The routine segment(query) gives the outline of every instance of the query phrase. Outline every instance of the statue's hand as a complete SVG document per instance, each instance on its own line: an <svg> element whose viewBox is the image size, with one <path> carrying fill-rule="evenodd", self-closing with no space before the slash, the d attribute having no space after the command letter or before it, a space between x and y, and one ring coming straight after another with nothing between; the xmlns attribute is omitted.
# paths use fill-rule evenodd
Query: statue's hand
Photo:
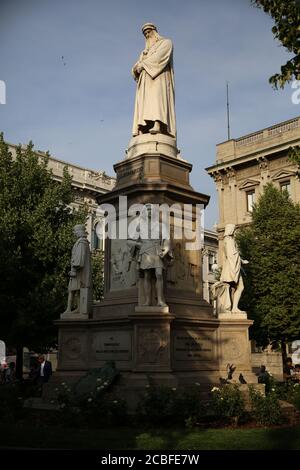
<svg viewBox="0 0 300 470"><path fill-rule="evenodd" d="M159 254L160 258L164 258L165 254L166 255L168 251L167 249L162 249L160 253Z"/></svg>
<svg viewBox="0 0 300 470"><path fill-rule="evenodd" d="M242 264L249 264L249 261L247 260L242 260L244 259L241 260Z"/></svg>
<svg viewBox="0 0 300 470"><path fill-rule="evenodd" d="M76 271L72 270L69 272L69 276L72 277L76 277L76 273L77 275Z"/></svg>

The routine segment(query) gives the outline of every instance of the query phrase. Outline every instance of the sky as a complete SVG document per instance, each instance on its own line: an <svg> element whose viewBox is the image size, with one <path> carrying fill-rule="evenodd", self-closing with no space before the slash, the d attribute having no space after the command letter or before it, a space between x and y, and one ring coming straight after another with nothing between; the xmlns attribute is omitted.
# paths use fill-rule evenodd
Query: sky
<svg viewBox="0 0 300 470"><path fill-rule="evenodd" d="M131 68L145 44L140 27L146 22L155 22L161 35L172 39L174 46L174 61L178 144L183 158L193 164L191 182L195 190L210 195L211 199L205 215L205 226L211 229L218 220L217 197L214 183L204 169L214 164L216 157L216 144L227 140L226 101L226 81L229 82L231 137L234 138L300 115L300 105L291 103L292 89L288 84L284 90L274 91L267 81L290 56L273 37L271 30L273 23L272 19L248 0L147 0L0 0L0 79L6 83L6 104L0 104L0 128L7 142L25 144L32 140L36 149L50 152L54 157L92 169L103 170L114 177L113 164L123 159L130 139L136 85L131 75Z"/></svg>

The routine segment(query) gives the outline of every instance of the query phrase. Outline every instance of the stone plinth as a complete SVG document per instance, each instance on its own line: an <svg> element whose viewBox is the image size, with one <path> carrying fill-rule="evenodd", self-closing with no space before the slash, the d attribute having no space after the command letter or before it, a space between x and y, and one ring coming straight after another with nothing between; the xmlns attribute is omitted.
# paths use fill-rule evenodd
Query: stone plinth
<svg viewBox="0 0 300 470"><path fill-rule="evenodd" d="M234 364L236 368L234 378L237 382L240 373L248 383L254 383L258 381L252 371L248 330L253 321L242 319L220 319L214 318L206 319L172 313L161 307L137 307L135 312L125 317L120 313L110 319L104 315L96 320L91 319L84 321L58 321L60 332L59 341L60 349L58 368L59 373L77 376L92 368L102 367L108 361L115 361L117 367L121 372L122 393L126 394L126 386L131 390L142 390L148 382L147 376L150 375L157 384L169 384L174 387L192 387L196 382L201 384L201 390L207 391L214 385L219 383L221 378L227 378L227 364Z"/></svg>
<svg viewBox="0 0 300 470"><path fill-rule="evenodd" d="M227 375L227 363L236 365L236 378L241 373L247 382L256 382L251 370L248 330L252 323L242 314L215 318L211 305L203 299L202 284L202 263L201 250L186 249L186 239L173 239L174 262L164 272L164 296L168 307L157 307L155 280L153 275L151 293L151 306L140 306L139 285L136 262L128 249L127 239L106 240L104 301L93 304L92 316L85 320L62 319L56 322L59 327L59 356L58 373L76 377L89 369L102 367L107 361L115 361L116 367L121 373L121 380L117 391L133 405L137 402L139 393L145 390L149 375L157 385L187 388L198 382L205 393ZM167 136L157 135L143 135L131 139L126 159L114 165L117 176L116 187L109 193L99 196L98 204L107 203L114 205L119 226L128 213L121 207L120 196L127 196L127 207L134 203L176 205L178 213L187 204L194 204L188 215L194 230L196 225L196 205L208 205L209 197L193 190L188 177L193 165L179 158L175 140ZM179 223L180 217L171 216L171 232Z"/></svg>
<svg viewBox="0 0 300 470"><path fill-rule="evenodd" d="M247 314L245 311L242 311L238 312L219 312L218 314L218 318L228 320L247 319Z"/></svg>
<svg viewBox="0 0 300 470"><path fill-rule="evenodd" d="M80 320L84 320L88 319L88 314L84 314L72 312L66 312L62 314L61 313L60 318L63 320L75 320L73 321Z"/></svg>
<svg viewBox="0 0 300 470"><path fill-rule="evenodd" d="M162 154L171 157L175 158L179 158L180 153L177 147L176 139L170 136L161 134L157 134L153 135L149 134L141 134L141 135L134 137L130 140L128 148L126 152L127 159L133 158L141 155L148 154Z"/></svg>

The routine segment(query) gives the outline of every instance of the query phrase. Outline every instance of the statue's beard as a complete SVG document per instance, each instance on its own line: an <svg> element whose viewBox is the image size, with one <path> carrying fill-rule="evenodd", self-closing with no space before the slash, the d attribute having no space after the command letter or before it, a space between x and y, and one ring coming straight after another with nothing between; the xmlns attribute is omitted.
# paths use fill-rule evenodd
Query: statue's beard
<svg viewBox="0 0 300 470"><path fill-rule="evenodd" d="M153 35L151 37L147 38L145 42L146 44L146 49L148 50L156 43L159 38L160 40L160 35L155 31Z"/></svg>

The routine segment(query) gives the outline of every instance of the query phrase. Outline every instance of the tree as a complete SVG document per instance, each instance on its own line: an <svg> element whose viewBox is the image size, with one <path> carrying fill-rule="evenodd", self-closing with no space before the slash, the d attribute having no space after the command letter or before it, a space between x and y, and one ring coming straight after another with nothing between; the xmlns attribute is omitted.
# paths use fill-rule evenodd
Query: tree
<svg viewBox="0 0 300 470"><path fill-rule="evenodd" d="M103 300L104 290L104 253L102 250L98 250L92 254L92 266L93 288L93 298L95 301L99 301Z"/></svg>
<svg viewBox="0 0 300 470"><path fill-rule="evenodd" d="M71 248L74 242L72 230L75 223L83 223L85 219L85 211L75 211L70 208L73 198L73 194L70 176L65 167L62 182L54 181L52 173L47 167L48 157L42 160L35 154L32 142L23 150L19 147L14 160L1 133L0 141L0 269L2 273L0 287L0 314L1 336L9 344L20 350L24 345L41 351L56 342L56 329L52 323L65 308Z"/></svg>
<svg viewBox="0 0 300 470"><path fill-rule="evenodd" d="M289 160L297 164L298 166L298 175L299 177L300 159L300 146L295 146L289 148L288 156Z"/></svg>
<svg viewBox="0 0 300 470"><path fill-rule="evenodd" d="M254 324L252 328L252 335L261 346L270 343L282 345L283 357L285 353L285 344L300 337L300 206L292 202L287 191L282 192L276 188L272 184L268 184L253 210L252 224L239 232L237 238L242 257L249 260L249 264L245 268L245 295L243 299L243 307L249 312L250 318L254 319Z"/></svg>
<svg viewBox="0 0 300 470"><path fill-rule="evenodd" d="M300 5L299 0L250 0L253 4L262 9L273 18L275 25L272 29L275 38L278 39L288 52L292 53L293 57L281 66L281 72L277 73L270 77L269 81L276 90L279 86L284 89L284 85L294 79L300 80Z"/></svg>

